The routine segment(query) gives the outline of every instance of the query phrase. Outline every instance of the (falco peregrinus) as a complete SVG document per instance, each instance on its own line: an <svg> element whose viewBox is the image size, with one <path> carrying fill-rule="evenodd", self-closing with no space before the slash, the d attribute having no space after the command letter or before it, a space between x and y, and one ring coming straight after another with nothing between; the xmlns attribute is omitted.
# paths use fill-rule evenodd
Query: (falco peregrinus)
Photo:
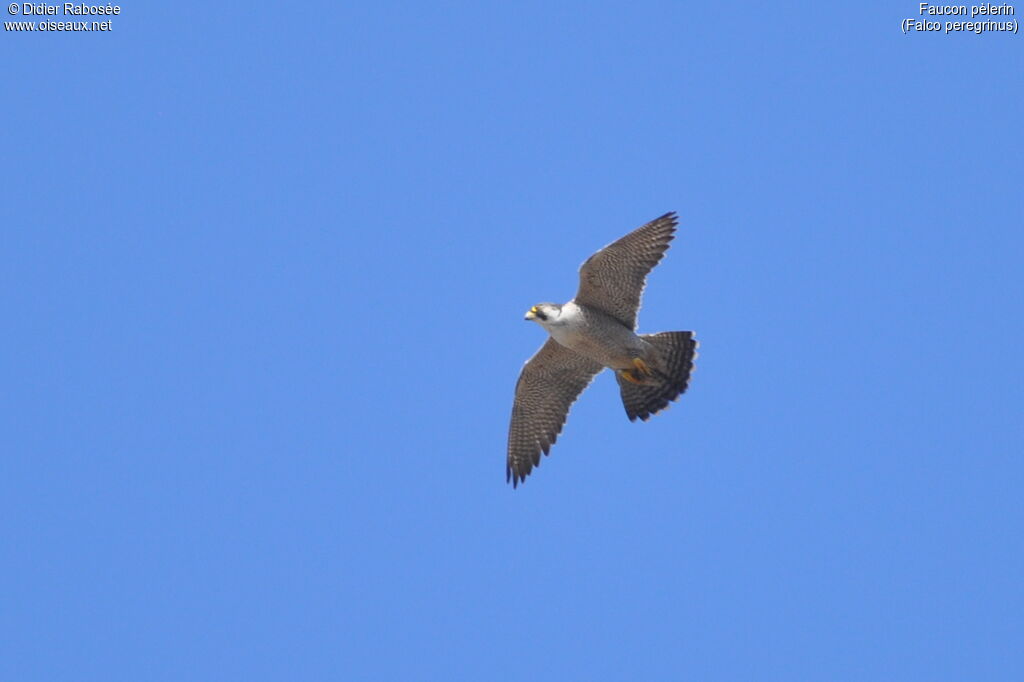
<svg viewBox="0 0 1024 682"><path fill-rule="evenodd" d="M515 487L540 463L541 452L547 455L563 426L571 406L596 375L606 367L615 371L627 417L632 421L639 417L642 421L666 407L686 390L696 354L697 342L692 331L635 334L636 321L646 277L663 256L673 238L677 222L676 213L667 213L596 252L580 266L580 286L574 299L565 304L539 303L526 312L525 319L539 323L551 335L538 352L526 362L517 383L509 433L506 474Z"/></svg>

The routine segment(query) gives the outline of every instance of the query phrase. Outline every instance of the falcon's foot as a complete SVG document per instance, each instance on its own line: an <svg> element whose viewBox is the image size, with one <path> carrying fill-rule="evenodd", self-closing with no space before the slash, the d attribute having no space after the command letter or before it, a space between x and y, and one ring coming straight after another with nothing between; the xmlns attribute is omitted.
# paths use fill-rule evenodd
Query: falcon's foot
<svg viewBox="0 0 1024 682"><path fill-rule="evenodd" d="M620 376L632 383L637 384L644 384L646 380L652 377L654 373L651 369L642 359L637 357L632 359L634 369L625 369L619 371Z"/></svg>

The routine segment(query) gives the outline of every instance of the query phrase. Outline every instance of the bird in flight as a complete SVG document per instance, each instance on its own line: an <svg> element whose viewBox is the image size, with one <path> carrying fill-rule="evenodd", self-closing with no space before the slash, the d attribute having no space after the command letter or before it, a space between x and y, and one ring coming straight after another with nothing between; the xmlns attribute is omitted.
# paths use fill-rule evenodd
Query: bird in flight
<svg viewBox="0 0 1024 682"><path fill-rule="evenodd" d="M524 481L534 467L539 466L541 453L548 454L567 418L570 407L598 373L607 368L614 370L624 407L630 421L645 420L673 402L686 390L696 357L697 342L692 331L674 331L651 334L636 334L637 316L647 275L659 263L673 238L678 219L672 211L644 225L593 254L579 267L580 283L575 298L564 304L540 303L530 308L524 319L538 323L550 336L538 352L525 363L517 382L508 439L506 478L515 486Z"/></svg>

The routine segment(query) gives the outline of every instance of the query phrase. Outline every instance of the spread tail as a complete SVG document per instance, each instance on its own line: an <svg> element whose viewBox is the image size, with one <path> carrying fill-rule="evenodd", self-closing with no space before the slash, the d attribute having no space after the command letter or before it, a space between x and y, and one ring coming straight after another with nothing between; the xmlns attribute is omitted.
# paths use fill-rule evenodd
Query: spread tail
<svg viewBox="0 0 1024 682"><path fill-rule="evenodd" d="M667 406L686 390L697 355L696 351L698 344L692 331L684 332L665 332L640 336L655 347L660 357L653 379L639 383L624 379L621 373L616 373L623 404L631 422L638 418L644 421Z"/></svg>

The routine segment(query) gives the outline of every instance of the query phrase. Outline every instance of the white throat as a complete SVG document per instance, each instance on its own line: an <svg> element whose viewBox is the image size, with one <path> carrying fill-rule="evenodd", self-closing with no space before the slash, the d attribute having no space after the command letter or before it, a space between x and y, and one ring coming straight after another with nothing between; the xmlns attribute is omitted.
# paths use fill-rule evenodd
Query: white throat
<svg viewBox="0 0 1024 682"><path fill-rule="evenodd" d="M571 302L562 306L560 310L551 314L544 320L539 319L535 320L558 341L564 345L568 345L579 332L584 323L580 308Z"/></svg>

